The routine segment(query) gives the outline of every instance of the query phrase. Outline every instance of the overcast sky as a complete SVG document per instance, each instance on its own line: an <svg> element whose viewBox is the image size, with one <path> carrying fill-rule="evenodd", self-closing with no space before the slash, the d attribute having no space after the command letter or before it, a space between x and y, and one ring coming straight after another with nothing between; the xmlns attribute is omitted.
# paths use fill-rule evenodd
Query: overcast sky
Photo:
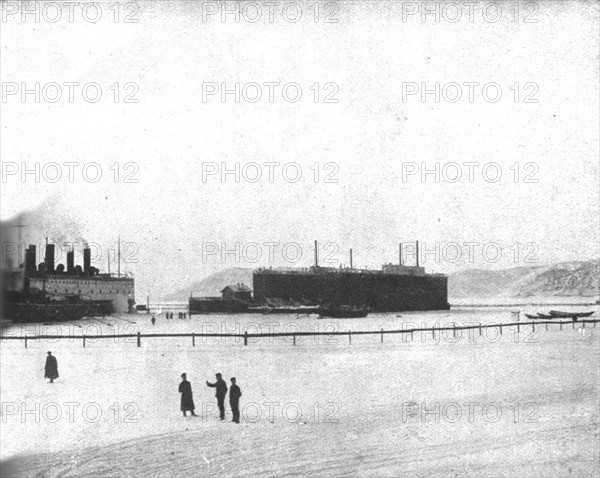
<svg viewBox="0 0 600 478"><path fill-rule="evenodd" d="M509 2L498 2L502 17L494 23L494 12L475 5L471 19L465 7L460 20L451 23L457 12L433 2L428 5L442 16L409 14L424 2L321 2L316 23L314 1L301 3L283 13L283 1L274 6L272 22L266 5L259 1L261 19L255 6L240 7L239 24L232 13L223 22L215 2L145 2L122 4L117 23L110 2L101 4L102 18L93 24L94 12L75 8L71 23L66 6L57 22L52 6L24 18L5 4L1 28L1 154L3 165L1 216L4 221L27 209L43 210L46 220L30 225L28 240L63 240L49 224L65 224L70 241L80 236L106 247L120 238L137 244L136 262L123 267L136 274L138 296L159 296L219 269L237 266L310 266L312 240L337 244L333 265L348 263L347 250L354 248L354 266L380 267L382 262L397 261L398 242L419 240L431 249L436 242L446 251L424 262L428 271L447 272L466 267L497 268L598 257L599 177L598 4L591 2L538 2L538 11L521 3L517 13ZM98 182L85 181L80 165L69 183L66 165L57 183L50 162L98 163L103 175ZM271 261L265 243L298 244L303 248L299 261L286 260L279 245ZM95 104L83 98L81 84L98 83L103 95ZM239 162L240 183L233 174L202 176L224 162L231 170ZM219 94L223 83L232 90L240 83L240 100ZM422 83L432 88L440 83L439 103L433 93L421 98ZM20 175L23 163L32 170L37 161L41 178ZM241 260L221 255L223 245L232 251L238 242ZM461 244L463 256L456 264L448 243ZM32 89L40 82L39 103L33 93L21 98L22 86ZM419 174L423 163L433 171L437 162L441 176ZM483 250L490 242L499 246L503 257L493 261L495 248ZM255 263L256 248L244 244L263 244L261 257ZM270 182L267 162L279 163ZM53 81L60 85L62 98L53 104L56 92ZM73 103L69 101L68 82L75 82ZM257 170L250 163L261 165L262 178L253 183ZM258 83L263 97L253 103L258 89L248 83ZM271 102L267 82L276 82ZM470 100L468 82L478 83ZM474 163L471 182L465 163ZM138 183L123 182L129 172ZM469 260L467 242L472 243L473 260ZM290 84L285 101L281 86ZM115 162L121 172L115 184ZM303 177L291 183L299 168ZM299 87L303 97L292 102Z"/></svg>

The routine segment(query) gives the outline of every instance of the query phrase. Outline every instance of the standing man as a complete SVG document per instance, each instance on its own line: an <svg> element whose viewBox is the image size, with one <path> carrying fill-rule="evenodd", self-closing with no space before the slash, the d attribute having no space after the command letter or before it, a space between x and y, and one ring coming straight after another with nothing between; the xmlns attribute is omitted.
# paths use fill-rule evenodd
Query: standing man
<svg viewBox="0 0 600 478"><path fill-rule="evenodd" d="M181 374L182 381L179 386L179 391L181 394L181 404L180 408L183 413L184 417L187 416L186 413L189 410L192 416L197 416L194 412L195 408L194 404L193 399L191 384L187 379L186 372Z"/></svg>
<svg viewBox="0 0 600 478"><path fill-rule="evenodd" d="M242 395L240 388L236 384L236 378L231 377L231 385L229 393L230 397L230 404L233 416L233 420L232 421L239 424L240 422L239 404L239 400Z"/></svg>
<svg viewBox="0 0 600 478"><path fill-rule="evenodd" d="M45 378L49 378L51 384L59 376L57 368L57 359L53 356L51 351L47 351L47 357L45 365Z"/></svg>
<svg viewBox="0 0 600 478"><path fill-rule="evenodd" d="M220 413L220 418L223 422L225 419L225 411L224 402L225 398L228 388L225 381L222 378L222 374L217 372L216 377L216 383L212 384L206 381L207 386L211 387L216 388L216 396Z"/></svg>
<svg viewBox="0 0 600 478"><path fill-rule="evenodd" d="M153 325L155 325L156 320L154 316L154 314L151 319L152 326Z"/></svg>

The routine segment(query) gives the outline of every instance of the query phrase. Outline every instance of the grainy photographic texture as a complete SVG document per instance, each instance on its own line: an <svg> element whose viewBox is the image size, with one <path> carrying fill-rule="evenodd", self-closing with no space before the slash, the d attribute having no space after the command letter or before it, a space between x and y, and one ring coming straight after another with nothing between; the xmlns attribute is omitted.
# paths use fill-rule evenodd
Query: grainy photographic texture
<svg viewBox="0 0 600 478"><path fill-rule="evenodd" d="M599 392L600 343L599 228L599 2L590 1L385 1L381 0L133 1L0 1L0 107L2 302L0 349L0 476L49 477L307 477L529 477L596 476L600 473Z"/></svg>

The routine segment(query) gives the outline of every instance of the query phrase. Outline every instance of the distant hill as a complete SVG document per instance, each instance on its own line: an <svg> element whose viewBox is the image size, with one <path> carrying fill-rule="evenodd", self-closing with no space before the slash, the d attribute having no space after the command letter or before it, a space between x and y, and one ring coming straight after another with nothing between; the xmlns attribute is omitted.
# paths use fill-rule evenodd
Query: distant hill
<svg viewBox="0 0 600 478"><path fill-rule="evenodd" d="M227 285L232 284L243 283L252 288L252 268L229 268L210 275L205 278L191 284L187 287L166 296L164 301L187 301L191 291L194 295L201 296L221 296L221 290Z"/></svg>
<svg viewBox="0 0 600 478"><path fill-rule="evenodd" d="M449 276L449 298L490 297L566 296L598 296L600 287L600 260L562 263L549 266L541 266L519 267L494 271L477 269L460 271ZM209 296L220 296L220 291L228 284L244 283L252 288L252 268L232 268L223 270L191 284L186 288L173 293L166 297L166 301L187 301L191 291L194 295Z"/></svg>
<svg viewBox="0 0 600 478"><path fill-rule="evenodd" d="M450 298L471 297L491 297L502 296L506 297L549 296L598 296L600 287L600 261L596 260L562 263L549 266L542 266L520 267L495 271L477 269L462 271L452 274L449 278L449 294Z"/></svg>

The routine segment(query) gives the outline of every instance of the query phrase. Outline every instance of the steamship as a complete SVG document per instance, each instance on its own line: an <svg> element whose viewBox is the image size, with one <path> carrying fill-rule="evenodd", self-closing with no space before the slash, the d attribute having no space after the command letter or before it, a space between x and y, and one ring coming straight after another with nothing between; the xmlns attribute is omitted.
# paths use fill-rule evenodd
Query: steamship
<svg viewBox="0 0 600 478"><path fill-rule="evenodd" d="M83 248L83 267L74 263L75 250L67 251L67 265L59 264L55 266L55 244L46 244L44 261L36 266L36 245L31 245L26 249L24 267L17 270L12 276L12 286L4 289L7 318L19 322L76 320L86 316L101 316L116 313L134 313L135 300L134 293L134 279L126 274L101 273L97 268L91 266L91 251L89 247Z"/></svg>

